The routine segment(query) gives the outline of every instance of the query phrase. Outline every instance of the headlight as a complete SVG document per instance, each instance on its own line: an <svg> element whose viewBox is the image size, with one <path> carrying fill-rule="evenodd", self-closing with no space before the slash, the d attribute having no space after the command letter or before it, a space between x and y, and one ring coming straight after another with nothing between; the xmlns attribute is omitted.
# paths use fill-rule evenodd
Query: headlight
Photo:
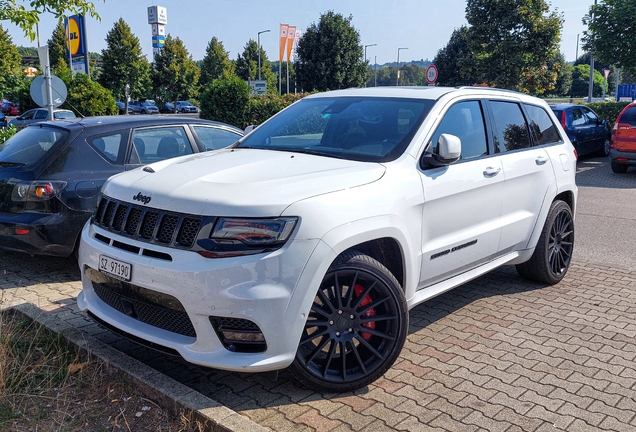
<svg viewBox="0 0 636 432"><path fill-rule="evenodd" d="M199 240L197 244L205 250L198 251L203 257L214 258L247 255L273 251L282 247L291 235L299 218L291 217L286 218L258 219L236 218L219 218L212 229L209 239Z"/></svg>

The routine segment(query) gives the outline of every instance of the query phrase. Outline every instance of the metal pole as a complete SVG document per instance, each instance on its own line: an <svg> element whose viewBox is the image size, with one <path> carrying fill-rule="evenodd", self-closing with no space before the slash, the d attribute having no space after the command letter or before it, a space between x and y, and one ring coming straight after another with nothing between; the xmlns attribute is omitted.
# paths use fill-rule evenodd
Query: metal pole
<svg viewBox="0 0 636 432"><path fill-rule="evenodd" d="M374 87L377 87L377 56L374 56Z"/></svg>
<svg viewBox="0 0 636 432"><path fill-rule="evenodd" d="M367 59L366 51L367 47L377 46L377 43L372 44L364 45L364 61L366 65ZM365 80L365 87L367 86L367 82Z"/></svg>
<svg viewBox="0 0 636 432"><path fill-rule="evenodd" d="M581 35L577 34L577 41L576 48L575 63L577 59L578 61L578 56L579 40L579 36Z"/></svg>
<svg viewBox="0 0 636 432"><path fill-rule="evenodd" d="M272 31L268 29L268 30L261 31L257 33L257 37L258 41L257 43L258 59L258 80L261 80L261 62L260 43L260 34Z"/></svg>
<svg viewBox="0 0 636 432"><path fill-rule="evenodd" d="M397 71L396 86L399 86L399 75L400 77L399 68L399 64L400 50L405 50L409 48L403 47L400 48L398 48L397 61Z"/></svg>
<svg viewBox="0 0 636 432"><path fill-rule="evenodd" d="M589 78L588 97L588 103L592 102L593 94L593 88L594 66L594 48L592 44L592 47L590 51L590 74ZM591 21L592 23L594 20L594 14L592 14ZM594 4L596 7L597 3L597 0L595 0ZM592 39L594 42L594 35L592 35Z"/></svg>

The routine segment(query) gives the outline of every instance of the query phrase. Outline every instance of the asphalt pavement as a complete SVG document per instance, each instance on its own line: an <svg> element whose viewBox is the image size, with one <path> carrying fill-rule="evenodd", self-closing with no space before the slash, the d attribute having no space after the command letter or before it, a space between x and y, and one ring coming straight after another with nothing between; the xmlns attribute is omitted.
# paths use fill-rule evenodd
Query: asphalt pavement
<svg viewBox="0 0 636 432"><path fill-rule="evenodd" d="M62 334L77 345L129 374L150 398L173 410L190 409L208 421L208 430L221 431L467 431L636 431L636 188L636 168L623 175L612 174L607 158L589 158L578 161L579 196L574 259L567 276L559 285L547 286L522 280L512 267L503 267L414 308L410 314L410 330L403 352L393 367L380 380L351 394L319 394L298 384L287 371L253 374L228 372L196 366L131 343L96 325L76 307L75 299L80 289L78 265L69 259L35 257L0 251L0 298L3 308L14 306Z"/></svg>

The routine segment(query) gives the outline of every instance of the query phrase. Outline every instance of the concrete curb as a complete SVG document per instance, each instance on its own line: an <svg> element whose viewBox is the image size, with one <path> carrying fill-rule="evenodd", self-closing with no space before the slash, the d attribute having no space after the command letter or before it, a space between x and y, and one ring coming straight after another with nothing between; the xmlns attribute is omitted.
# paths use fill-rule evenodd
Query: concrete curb
<svg viewBox="0 0 636 432"><path fill-rule="evenodd" d="M192 415L194 420L198 421L205 426L205 430L216 432L265 432L271 430L261 426L245 417L211 399L119 351L89 335L82 332L57 317L49 315L34 305L27 303L14 306L13 310L37 322L53 332L60 334L80 352L94 356L101 360L108 366L128 375L143 393L150 398L158 402L161 406L177 415L181 412Z"/></svg>

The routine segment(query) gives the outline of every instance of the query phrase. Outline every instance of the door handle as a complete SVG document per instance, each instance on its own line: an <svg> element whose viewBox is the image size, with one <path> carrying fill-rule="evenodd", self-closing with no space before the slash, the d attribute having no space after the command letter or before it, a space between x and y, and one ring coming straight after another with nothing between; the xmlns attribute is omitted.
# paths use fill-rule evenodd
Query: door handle
<svg viewBox="0 0 636 432"><path fill-rule="evenodd" d="M501 168L496 168L496 169L492 167L488 167L483 171L483 175L486 177L493 177L497 175L501 170Z"/></svg>
<svg viewBox="0 0 636 432"><path fill-rule="evenodd" d="M537 165L541 165L545 164L548 160L548 158L544 156L538 156L535 160L535 161Z"/></svg>

